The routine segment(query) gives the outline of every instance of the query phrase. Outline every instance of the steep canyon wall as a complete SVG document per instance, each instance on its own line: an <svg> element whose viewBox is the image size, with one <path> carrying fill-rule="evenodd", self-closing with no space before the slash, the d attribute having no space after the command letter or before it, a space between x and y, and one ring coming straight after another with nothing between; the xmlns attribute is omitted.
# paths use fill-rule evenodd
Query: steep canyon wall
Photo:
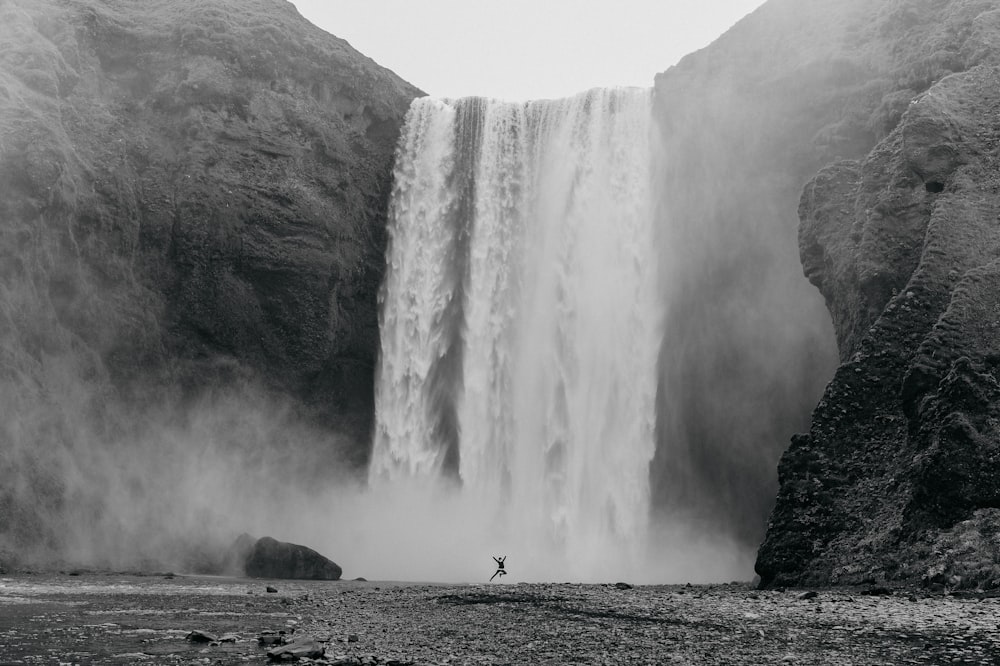
<svg viewBox="0 0 1000 666"><path fill-rule="evenodd" d="M780 492L756 564L765 584L849 582L895 575L913 575L922 559L948 550L938 533L961 519L986 520L975 509L992 505L992 381L988 372L990 225L994 224L991 169L995 126L990 67L996 62L997 14L994 3L979 1L799 2L772 0L712 44L656 78L657 105L669 163L662 166L665 280L680 293L671 303L660 363L659 439L653 467L654 509L667 516L682 513L751 545L759 538L775 487L773 464L785 447L788 433L801 430L779 467ZM809 421L808 414L838 360L828 332L831 315L842 365ZM989 520L982 530L955 527L967 543L989 543ZM975 407L957 411L956 387L972 383ZM800 266L793 245L801 195ZM799 273L803 270L822 295L810 293ZM921 553L908 560L906 554L922 539ZM957 379L949 369L957 358L963 371Z"/></svg>
<svg viewBox="0 0 1000 666"><path fill-rule="evenodd" d="M1000 500L997 415L998 404L997 345L998 170L1000 15L993 2L897 3L888 14L876 14L862 34L871 35L861 53L888 52L897 81L918 81L882 98L907 103L898 122L865 157L830 164L808 183L801 198L799 243L805 273L823 295L833 317L842 363L815 411L809 431L794 438L779 467L781 490L756 566L765 584L884 583L899 580L963 587L1000 586L1000 548L996 541Z"/></svg>
<svg viewBox="0 0 1000 666"><path fill-rule="evenodd" d="M290 2L157 2L5 0L0 5L0 405L0 549L36 554L35 565L54 552L84 561L166 559L166 543L204 541L204 533L229 525L222 498L253 511L270 492L276 498L366 466L372 418L372 379L378 340L375 296L384 269L385 213L394 145L406 107L419 91L299 16Z"/></svg>

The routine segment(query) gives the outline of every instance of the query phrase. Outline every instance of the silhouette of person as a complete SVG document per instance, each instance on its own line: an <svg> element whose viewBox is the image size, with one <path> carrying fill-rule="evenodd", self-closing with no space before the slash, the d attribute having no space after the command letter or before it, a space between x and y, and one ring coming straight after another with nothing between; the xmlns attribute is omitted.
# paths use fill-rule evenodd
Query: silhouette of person
<svg viewBox="0 0 1000 666"><path fill-rule="evenodd" d="M490 583L497 576L502 576L507 574L504 567L504 562L506 558L506 555L499 557L493 557L497 564L497 570L490 579Z"/></svg>

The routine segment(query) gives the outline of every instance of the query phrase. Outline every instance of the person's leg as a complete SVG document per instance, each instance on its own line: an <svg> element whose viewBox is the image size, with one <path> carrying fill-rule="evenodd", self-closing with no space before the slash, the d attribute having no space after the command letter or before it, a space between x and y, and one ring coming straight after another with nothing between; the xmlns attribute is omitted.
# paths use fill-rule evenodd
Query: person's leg
<svg viewBox="0 0 1000 666"><path fill-rule="evenodd" d="M491 582L497 575L501 573L499 570L491 576L490 581Z"/></svg>

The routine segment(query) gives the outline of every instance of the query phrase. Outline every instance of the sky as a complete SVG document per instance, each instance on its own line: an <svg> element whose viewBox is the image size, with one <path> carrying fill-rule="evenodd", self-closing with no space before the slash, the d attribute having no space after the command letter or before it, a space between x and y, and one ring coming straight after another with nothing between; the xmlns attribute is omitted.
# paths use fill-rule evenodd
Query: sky
<svg viewBox="0 0 1000 666"><path fill-rule="evenodd" d="M434 97L486 96L515 101L568 96L595 87L626 86L652 87L654 75L674 64L682 57L709 44L765 0L292 0L302 15L321 28L348 41L356 49Z"/></svg>

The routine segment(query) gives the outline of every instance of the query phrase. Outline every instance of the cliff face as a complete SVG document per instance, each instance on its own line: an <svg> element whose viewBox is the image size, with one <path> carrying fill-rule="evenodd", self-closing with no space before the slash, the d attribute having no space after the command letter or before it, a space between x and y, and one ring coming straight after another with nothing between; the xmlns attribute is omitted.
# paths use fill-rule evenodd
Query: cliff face
<svg viewBox="0 0 1000 666"><path fill-rule="evenodd" d="M776 486L774 467L791 433L803 429L779 464L779 494L756 565L766 584L857 581L885 557L898 559L919 539L937 543L952 525L993 502L990 409L990 273L995 197L989 193L996 123L991 78L1000 40L996 4L986 0L770 1L709 46L656 78L658 116L668 158L661 172L664 281L673 292L660 361L659 437L653 471L656 509L725 531L744 543L758 543ZM841 366L820 401L821 388L838 365L829 327L832 317ZM794 246L801 196L799 253Z"/></svg>
<svg viewBox="0 0 1000 666"><path fill-rule="evenodd" d="M956 1L945 3L898 3L903 14L876 15L863 33L894 57L898 72L920 71L925 85L880 95L906 107L894 128L864 158L839 161L823 169L806 186L801 197L799 241L804 273L825 297L836 331L841 364L814 413L808 433L794 437L779 466L780 492L756 566L765 584L867 583L903 579L953 585L1000 586L1000 550L995 541L1000 503L998 432L998 373L1000 206L997 147L1000 136L1000 13L993 3Z"/></svg>
<svg viewBox="0 0 1000 666"><path fill-rule="evenodd" d="M372 416L372 379L377 346L376 294L384 266L385 216L393 152L402 118L417 90L301 17L290 3L271 0L137 3L114 0L5 0L0 6L0 411L10 416L0 426L0 516L0 544L58 546L68 540L70 506L86 506L88 515L109 516L114 487L140 505L151 496L141 477L158 473L149 451L184 459L223 440L245 460L251 439L291 457L291 469L314 477L335 467L364 464ZM193 415L209 403L224 422L207 426ZM133 460L144 457L152 468L141 473Z"/></svg>

